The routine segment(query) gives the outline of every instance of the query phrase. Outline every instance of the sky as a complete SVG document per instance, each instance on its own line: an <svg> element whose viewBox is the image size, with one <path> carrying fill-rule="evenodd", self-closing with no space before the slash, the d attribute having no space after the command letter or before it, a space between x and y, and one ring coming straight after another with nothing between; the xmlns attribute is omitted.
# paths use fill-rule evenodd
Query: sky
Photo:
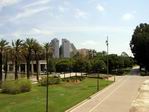
<svg viewBox="0 0 149 112"><path fill-rule="evenodd" d="M94 49L98 51L106 51L106 43L105 43L108 35L109 39L109 52L111 53L120 54L125 51L128 55L132 55L129 45L133 32L137 25L141 23L149 23L149 12L148 8L149 0L0 0L0 38L5 39L10 42L19 38L22 39L31 38L35 38L41 43L50 42L53 38L57 38L61 40L62 38L66 38L75 45L77 49L84 48Z"/></svg>

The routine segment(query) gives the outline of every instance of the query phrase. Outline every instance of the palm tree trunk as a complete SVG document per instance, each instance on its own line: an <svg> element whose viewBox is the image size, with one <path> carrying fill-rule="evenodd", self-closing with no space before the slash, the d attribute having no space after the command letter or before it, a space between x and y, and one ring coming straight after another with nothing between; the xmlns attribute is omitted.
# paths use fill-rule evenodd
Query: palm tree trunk
<svg viewBox="0 0 149 112"><path fill-rule="evenodd" d="M30 77L30 60L27 60L27 79L31 78Z"/></svg>
<svg viewBox="0 0 149 112"><path fill-rule="evenodd" d="M15 80L19 79L18 78L18 67L17 56L15 58Z"/></svg>
<svg viewBox="0 0 149 112"><path fill-rule="evenodd" d="M39 81L39 61L37 57L36 59L36 64L37 72L36 76L38 83Z"/></svg>
<svg viewBox="0 0 149 112"><path fill-rule="evenodd" d="M5 81L7 78L8 66L8 56L6 54L5 66Z"/></svg>
<svg viewBox="0 0 149 112"><path fill-rule="evenodd" d="M2 53L0 53L0 84L2 81L3 76L1 75L3 75L2 70Z"/></svg>

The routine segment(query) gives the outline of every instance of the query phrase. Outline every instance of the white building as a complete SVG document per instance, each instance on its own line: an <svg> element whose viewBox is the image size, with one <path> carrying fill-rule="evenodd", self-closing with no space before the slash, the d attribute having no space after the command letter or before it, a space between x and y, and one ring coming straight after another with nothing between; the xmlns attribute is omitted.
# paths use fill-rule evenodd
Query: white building
<svg viewBox="0 0 149 112"><path fill-rule="evenodd" d="M40 60L39 63L38 67L40 75L41 74L43 74L44 73L47 66L46 65L46 60ZM18 73L27 73L27 64L25 63L20 63L18 67ZM31 61L30 66L30 70L31 74L33 74L37 73L36 61ZM7 70L8 68L8 72L10 72L14 73L15 71L15 66L13 62L8 62L8 66Z"/></svg>

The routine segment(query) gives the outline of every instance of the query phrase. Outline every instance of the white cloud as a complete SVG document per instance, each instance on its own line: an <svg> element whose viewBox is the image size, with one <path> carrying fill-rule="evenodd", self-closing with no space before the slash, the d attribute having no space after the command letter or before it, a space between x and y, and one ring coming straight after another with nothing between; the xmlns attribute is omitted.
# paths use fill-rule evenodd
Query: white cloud
<svg viewBox="0 0 149 112"><path fill-rule="evenodd" d="M86 46L92 46L97 45L97 42L92 40L86 40L86 41L81 44L81 45Z"/></svg>
<svg viewBox="0 0 149 112"><path fill-rule="evenodd" d="M22 0L0 0L0 7L4 7L8 6L13 5L21 1Z"/></svg>
<svg viewBox="0 0 149 112"><path fill-rule="evenodd" d="M98 4L96 7L96 9L100 12L101 12L105 11L104 7L102 5Z"/></svg>
<svg viewBox="0 0 149 112"><path fill-rule="evenodd" d="M22 32L22 30L10 33L8 34L11 35L12 37L19 38L17 37L22 37L26 38L28 36L32 36L36 38L45 37L55 36L55 32L50 31L45 29L33 28L29 30L23 30Z"/></svg>
<svg viewBox="0 0 149 112"><path fill-rule="evenodd" d="M127 21L133 20L135 17L132 13L127 13L122 16L122 20Z"/></svg>
<svg viewBox="0 0 149 112"><path fill-rule="evenodd" d="M23 0L0 0L0 11L5 7L6 7L17 4L18 3Z"/></svg>
<svg viewBox="0 0 149 112"><path fill-rule="evenodd" d="M76 9L75 12L75 17L78 18L86 18L87 14L87 13L79 9Z"/></svg>
<svg viewBox="0 0 149 112"><path fill-rule="evenodd" d="M58 7L58 8L60 12L64 13L66 9L67 8L65 8L61 6Z"/></svg>
<svg viewBox="0 0 149 112"><path fill-rule="evenodd" d="M12 21L24 18L32 16L43 11L50 9L50 7L46 6L42 6L44 7L36 8L29 8L31 9L25 8L23 12L18 13L15 17L10 20L11 21Z"/></svg>
<svg viewBox="0 0 149 112"><path fill-rule="evenodd" d="M50 32L49 30L44 30L37 28L33 28L32 31L32 33L37 35L38 34L48 36L53 36L54 34L54 32Z"/></svg>
<svg viewBox="0 0 149 112"><path fill-rule="evenodd" d="M25 6L23 7L26 8L36 7L40 5L45 5L51 1L49 0L37 0L37 1L32 3Z"/></svg>
<svg viewBox="0 0 149 112"><path fill-rule="evenodd" d="M48 31L61 32L108 32L112 33L121 32L127 32L128 34L128 31L131 32L131 28L129 27L122 27L116 26L118 27L114 26L56 26L58 27L52 26L47 26L49 27L41 26L44 27L46 29L50 30Z"/></svg>

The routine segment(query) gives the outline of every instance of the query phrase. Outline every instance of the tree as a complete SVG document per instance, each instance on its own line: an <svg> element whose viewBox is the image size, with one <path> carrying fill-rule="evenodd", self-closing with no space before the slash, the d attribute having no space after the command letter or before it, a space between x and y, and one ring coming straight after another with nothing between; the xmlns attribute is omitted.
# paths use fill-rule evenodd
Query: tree
<svg viewBox="0 0 149 112"><path fill-rule="evenodd" d="M2 66L3 62L3 59L4 49L7 47L8 43L6 40L2 39L0 41L0 83L2 81L3 77L3 71L1 70L3 70Z"/></svg>
<svg viewBox="0 0 149 112"><path fill-rule="evenodd" d="M22 45L23 40L17 39L16 41L12 41L13 51L14 49L14 54L15 68L15 80L19 79L18 78L18 69L19 65L18 64L18 59L20 55L20 51L23 44Z"/></svg>
<svg viewBox="0 0 149 112"><path fill-rule="evenodd" d="M130 44L131 50L137 63L138 64L142 67L145 67L146 70L149 71L149 24L144 23L144 24L142 23L138 26L137 26L132 36L132 38L130 42Z"/></svg>
<svg viewBox="0 0 149 112"><path fill-rule="evenodd" d="M106 70L106 65L104 61L103 60L95 59L92 61L92 72L96 73L103 72Z"/></svg>
<svg viewBox="0 0 149 112"><path fill-rule="evenodd" d="M12 50L11 46L6 46L8 47L5 47L4 60L4 68L3 66L5 73L5 81L7 79L8 65L8 60L9 62L11 55L12 57Z"/></svg>
<svg viewBox="0 0 149 112"><path fill-rule="evenodd" d="M67 59L63 59L59 60L56 64L56 71L59 72L64 72L64 73L69 71L70 67L70 63L71 64L69 60Z"/></svg>
<svg viewBox="0 0 149 112"><path fill-rule="evenodd" d="M50 72L51 73L56 71L55 64L55 60L53 59L49 59L48 65L49 69L48 67L48 72Z"/></svg>
<svg viewBox="0 0 149 112"><path fill-rule="evenodd" d="M53 54L53 48L50 43L46 43L44 44L45 52L46 59L47 67L47 71L48 73L49 65L49 59L52 58Z"/></svg>
<svg viewBox="0 0 149 112"><path fill-rule="evenodd" d="M36 76L38 82L39 80L39 58L42 52L42 46L36 41L34 41L33 45L33 49L35 56L36 64L37 72Z"/></svg>
<svg viewBox="0 0 149 112"><path fill-rule="evenodd" d="M33 53L33 49L34 43L37 41L35 39L31 38L27 38L23 45L23 47L22 52L26 60L27 66L27 79L31 78L30 77L30 64L32 59Z"/></svg>

